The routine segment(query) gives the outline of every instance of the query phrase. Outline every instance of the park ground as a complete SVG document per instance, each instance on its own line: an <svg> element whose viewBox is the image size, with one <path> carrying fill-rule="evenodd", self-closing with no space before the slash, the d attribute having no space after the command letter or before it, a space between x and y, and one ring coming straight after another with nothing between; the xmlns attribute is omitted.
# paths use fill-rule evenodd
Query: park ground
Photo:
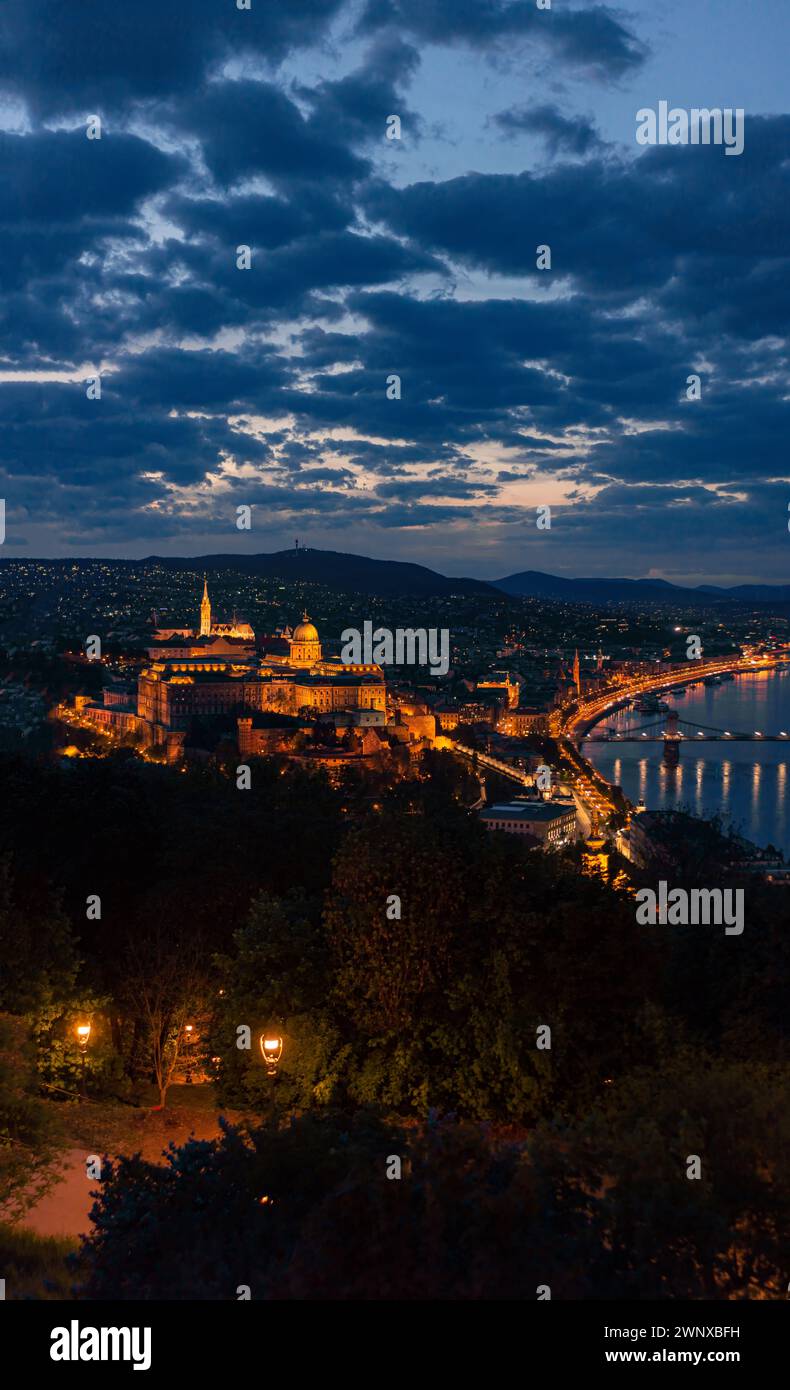
<svg viewBox="0 0 790 1390"><path fill-rule="evenodd" d="M73 1277L66 1262L68 1255L79 1249L79 1236L90 1232L90 1213L98 1183L86 1174L90 1156L105 1157L139 1152L150 1162L161 1162L170 1143L180 1146L190 1138L213 1139L219 1135L219 1113L234 1122L242 1118L238 1112L218 1111L212 1085L172 1085L165 1110L152 1104L137 1106L93 1101L58 1107L63 1137L60 1161L57 1167L59 1181L14 1225L0 1223L0 1279L5 1279L5 1299L61 1299L70 1297Z"/></svg>

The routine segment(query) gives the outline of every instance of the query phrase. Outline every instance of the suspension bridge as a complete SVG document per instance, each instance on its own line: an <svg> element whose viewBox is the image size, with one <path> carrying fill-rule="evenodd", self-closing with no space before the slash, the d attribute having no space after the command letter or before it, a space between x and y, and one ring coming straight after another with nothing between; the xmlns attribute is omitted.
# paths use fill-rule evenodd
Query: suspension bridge
<svg viewBox="0 0 790 1390"><path fill-rule="evenodd" d="M781 742L790 741L790 731L771 732L722 729L683 719L673 710L660 719L636 726L620 729L612 726L596 727L579 742L661 742L740 741Z"/></svg>

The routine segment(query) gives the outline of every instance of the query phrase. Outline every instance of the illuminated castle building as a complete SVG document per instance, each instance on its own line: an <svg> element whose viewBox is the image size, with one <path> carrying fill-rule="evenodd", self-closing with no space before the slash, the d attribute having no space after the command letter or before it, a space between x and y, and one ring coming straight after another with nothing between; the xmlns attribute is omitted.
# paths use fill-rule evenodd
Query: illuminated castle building
<svg viewBox="0 0 790 1390"><path fill-rule="evenodd" d="M204 588L200 608L200 619L198 628L157 628L148 649L148 656L154 660L187 657L198 658L203 656L220 657L255 655L255 634L249 623L239 622L235 615L231 623L212 622L212 611L207 585L207 578L204 574Z"/></svg>
<svg viewBox="0 0 790 1390"><path fill-rule="evenodd" d="M207 588L207 577L204 573L204 591L200 608L200 637L206 637L211 635L211 606Z"/></svg>
<svg viewBox="0 0 790 1390"><path fill-rule="evenodd" d="M322 649L316 627L310 622L307 612L305 610L302 622L297 625L292 634L287 628L284 635L290 646L290 653L288 659L288 664L293 667L312 667L322 660Z"/></svg>
<svg viewBox="0 0 790 1390"><path fill-rule="evenodd" d="M351 664L324 657L318 631L305 612L301 622L268 645L277 649L258 652L253 629L246 623L216 624L212 619L207 583L204 579L199 629L158 628L148 650L148 661L138 674L136 698L107 687L101 706L80 696L80 716L117 733L137 733L148 746L165 744L176 757L193 722L217 716L234 716L247 749L256 746L255 716L270 714L315 718L348 711L351 724L385 723L387 718L387 693L382 668L375 664Z"/></svg>
<svg viewBox="0 0 790 1390"><path fill-rule="evenodd" d="M484 698L491 698L502 704L508 709L513 709L517 707L519 702L519 684L508 670L496 670L489 675L476 680L476 690L485 692Z"/></svg>

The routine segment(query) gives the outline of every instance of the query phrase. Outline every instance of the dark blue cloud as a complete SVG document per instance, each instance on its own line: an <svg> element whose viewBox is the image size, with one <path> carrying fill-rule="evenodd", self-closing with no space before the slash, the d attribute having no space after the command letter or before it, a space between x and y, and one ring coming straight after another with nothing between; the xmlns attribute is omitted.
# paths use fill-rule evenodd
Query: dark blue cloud
<svg viewBox="0 0 790 1390"><path fill-rule="evenodd" d="M105 0L80 0L74 4L55 0L4 0L0 10L0 87L22 97L36 115L86 109L94 110L167 96L194 88L206 74L223 62L247 51L275 64L296 48L314 44L341 7L343 0L289 0L285 3L255 3L250 11L242 12L229 0L133 0L129 3L109 3Z"/></svg>
<svg viewBox="0 0 790 1390"><path fill-rule="evenodd" d="M740 534L772 573L786 563L786 503L781 476L788 422L788 116L748 117L745 154L728 159L720 148L620 148L602 141L592 118L570 116L560 100L567 75L619 81L638 69L646 51L626 18L603 5L542 10L520 0L378 0L362 8L335 0L292 0L239 13L229 0L139 0L135 5L9 0L0 7L0 94L21 96L31 115L27 134L0 134L0 366L37 372L106 363L101 402L87 402L83 381L0 383L0 473L11 516L36 518L56 538L151 540L227 533L237 501L257 505L273 527L294 513L305 527L387 532L391 552L401 531L468 538L521 536L541 484L574 500L557 506L551 537L593 568L606 568L618 535L636 573L672 554L720 553ZM447 178L429 79L473 60L550 65L550 80L490 120L486 131L507 148L487 166ZM94 110L106 116L102 141L43 123L62 112L73 122ZM539 136L549 161L513 171L521 134ZM685 400L686 377L697 370L704 380L701 402ZM404 121L403 144L384 139L391 113ZM552 246L552 271L537 271L536 247ZM252 247L252 269L236 268L239 245ZM401 399L386 398L391 374L401 377ZM537 568L562 568L542 547ZM461 89L451 93L456 115L469 99Z"/></svg>
<svg viewBox="0 0 790 1390"><path fill-rule="evenodd" d="M201 139L206 160L213 175L221 184L232 184L245 177L265 175L281 185L297 185L303 182L333 182L359 179L369 171L368 163L353 152L330 121L325 123L318 114L304 118L297 105L274 83L241 80L210 84L179 113L189 133Z"/></svg>
<svg viewBox="0 0 790 1390"><path fill-rule="evenodd" d="M354 217L354 209L338 195L324 188L309 186L300 189L298 199L259 195L213 198L197 198L175 193L163 206L163 214L174 221L190 238L214 240L229 247L254 240L256 246L274 250L305 237L343 230Z"/></svg>
<svg viewBox="0 0 790 1390"><path fill-rule="evenodd" d="M526 105L503 110L494 116L493 121L508 138L521 134L532 135L543 139L550 154L555 155L559 153L580 156L584 156L601 148L603 142L594 122L590 118L565 116L556 106L547 104L532 107Z"/></svg>
<svg viewBox="0 0 790 1390"><path fill-rule="evenodd" d="M411 274L442 269L435 257L389 236L327 230L270 250L258 242L255 223L252 219L244 229L244 241L172 243L150 260L163 271L155 285L144 280L125 281L125 290L137 296L137 306L126 305L139 332L161 327L173 333L211 334L225 327L269 324L282 317L319 312L340 317L344 311L339 302L333 306L323 297L341 287L386 284ZM238 269L237 245L250 246L251 268ZM166 270L176 265L186 277L176 288L166 283Z"/></svg>
<svg viewBox="0 0 790 1390"><path fill-rule="evenodd" d="M129 134L105 132L101 139L88 139L84 129L76 131L43 131L24 136L0 132L0 217L18 227L38 223L68 225L84 223L87 219L129 215L143 198L168 187L184 170L184 161L163 153L148 142Z"/></svg>
<svg viewBox="0 0 790 1390"><path fill-rule="evenodd" d="M421 130L422 123L418 115L407 108L403 92L419 68L419 51L396 34L385 34L374 43L366 54L363 64L349 75L334 81L322 81L315 87L297 87L297 94L312 107L315 119L350 146L363 146L381 142L385 137L386 123L389 116L395 113L406 124L412 137Z"/></svg>
<svg viewBox="0 0 790 1390"><path fill-rule="evenodd" d="M375 32L386 26L431 42L445 44L466 43L484 51L488 46L522 40L547 48L556 60L600 79L615 78L640 66L646 57L647 48L610 7L595 4L584 10L557 6L550 11L540 10L528 0L456 0L450 5L444 0L368 0L359 27L364 32Z"/></svg>
<svg viewBox="0 0 790 1390"><path fill-rule="evenodd" d="M487 496L495 496L498 490L495 485L473 480L448 477L433 477L425 479L399 479L377 484L375 491L377 497L406 502L427 497L476 498Z"/></svg>

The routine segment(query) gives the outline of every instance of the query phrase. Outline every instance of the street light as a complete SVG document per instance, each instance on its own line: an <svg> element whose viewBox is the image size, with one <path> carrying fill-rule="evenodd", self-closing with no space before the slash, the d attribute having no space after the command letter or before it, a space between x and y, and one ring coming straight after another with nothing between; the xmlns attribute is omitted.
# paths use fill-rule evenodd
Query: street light
<svg viewBox="0 0 790 1390"><path fill-rule="evenodd" d="M281 1057L283 1048L283 1038L273 1032L265 1032L260 1035L260 1048L269 1075L276 1076L277 1065Z"/></svg>
<svg viewBox="0 0 790 1390"><path fill-rule="evenodd" d="M276 1102L277 1068L283 1049L283 1038L272 1029L260 1035L260 1048L268 1075L271 1079L271 1102L270 1121L273 1126L276 1122Z"/></svg>
<svg viewBox="0 0 790 1390"><path fill-rule="evenodd" d="M81 1057L80 1094L80 1100L84 1099L85 1091L85 1078L86 1056L88 1043L91 1031L91 1023L85 1023L76 1026L76 1033L80 1049Z"/></svg>
<svg viewBox="0 0 790 1390"><path fill-rule="evenodd" d="M193 1064L192 1060L191 1045L194 1041L194 1026L190 1024L186 1024L184 1029L186 1036L186 1069L185 1084L193 1084L192 1069Z"/></svg>

